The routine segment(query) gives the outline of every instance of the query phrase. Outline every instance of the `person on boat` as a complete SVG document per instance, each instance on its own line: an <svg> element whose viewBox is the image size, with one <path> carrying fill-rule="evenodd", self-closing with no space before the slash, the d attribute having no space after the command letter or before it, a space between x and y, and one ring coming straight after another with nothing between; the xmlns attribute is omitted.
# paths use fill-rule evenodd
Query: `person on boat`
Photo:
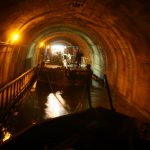
<svg viewBox="0 0 150 150"><path fill-rule="evenodd" d="M45 61L42 61L41 63L41 67L42 69L45 65Z"/></svg>
<svg viewBox="0 0 150 150"><path fill-rule="evenodd" d="M88 65L86 66L88 74L87 79L89 86L89 88L92 84L92 79L93 71L91 69L91 65L90 64L86 64Z"/></svg>
<svg viewBox="0 0 150 150"><path fill-rule="evenodd" d="M82 52L78 52L76 56L77 65L77 69L79 67L81 67L81 60L83 55Z"/></svg>
<svg viewBox="0 0 150 150"><path fill-rule="evenodd" d="M64 55L63 58L63 66L67 69L68 68L67 55Z"/></svg>

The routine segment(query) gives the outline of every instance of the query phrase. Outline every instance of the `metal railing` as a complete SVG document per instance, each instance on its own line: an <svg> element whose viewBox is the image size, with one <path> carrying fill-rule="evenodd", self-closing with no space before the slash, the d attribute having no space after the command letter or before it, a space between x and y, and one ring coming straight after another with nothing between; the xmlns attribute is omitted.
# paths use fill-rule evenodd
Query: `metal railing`
<svg viewBox="0 0 150 150"><path fill-rule="evenodd" d="M35 68L37 67L33 68L24 73L20 76L6 85L0 89L0 119L3 118L3 117L16 102L17 102L18 98L25 90L33 81L36 77L37 68Z"/></svg>
<svg viewBox="0 0 150 150"><path fill-rule="evenodd" d="M94 74L92 75L92 79L99 83L101 86L106 88L106 90L108 97L110 108L112 111L116 111L115 110L113 103L111 94L109 85L106 74L104 74L104 79L103 80L99 78Z"/></svg>
<svg viewBox="0 0 150 150"><path fill-rule="evenodd" d="M104 80L107 92L109 100L110 108L112 111L115 111L115 108L114 108L112 99L110 90L107 78L106 74L104 74Z"/></svg>

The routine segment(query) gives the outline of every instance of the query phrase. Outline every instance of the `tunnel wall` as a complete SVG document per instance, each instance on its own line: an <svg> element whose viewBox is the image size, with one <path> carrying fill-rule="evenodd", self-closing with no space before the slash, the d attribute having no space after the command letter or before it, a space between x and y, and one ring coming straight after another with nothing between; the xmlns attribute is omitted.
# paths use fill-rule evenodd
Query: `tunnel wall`
<svg viewBox="0 0 150 150"><path fill-rule="evenodd" d="M27 52L26 48L12 45L13 46L5 45L6 46L2 45L1 45L0 48L0 65L1 63L0 68L0 87L1 87L12 80L17 77L25 71L25 56L24 59L23 58L23 56L27 55L26 54Z"/></svg>
<svg viewBox="0 0 150 150"><path fill-rule="evenodd" d="M24 43L34 40L31 38L35 37L36 33L41 31L41 29L49 28L53 25L71 26L85 33L92 39L95 38L97 43L89 44L91 51L94 55L91 60L94 62L93 68L95 73L99 75L102 68L107 75L111 90L132 105L138 108L143 114L150 114L150 103L149 99L150 79L150 27L149 29L150 21L150 1L134 0L107 0L103 1L95 0L85 0L87 1L79 0L77 3L73 0L63 0L63 4L61 0L50 1L48 0L39 0L33 1L27 0L23 0L14 5L10 5L8 11L4 9L0 9L1 17L0 15L1 25L0 32L2 33L0 37L2 41L6 41L6 36L9 31L13 29L19 29L23 31L24 39ZM7 48L1 47L0 54L0 62L3 64L0 70L1 85L10 80L18 74L24 71L24 62L27 61L25 51L17 50L7 52ZM101 58L103 59L104 69L101 66ZM32 63L32 57L29 57L29 64ZM8 31L5 27L9 27ZM97 52L93 49L99 50ZM1 14L7 14L5 16ZM85 38L87 42L89 40Z"/></svg>
<svg viewBox="0 0 150 150"><path fill-rule="evenodd" d="M149 94L150 72L150 62L150 50L149 52L150 46L150 31L147 25L149 18L147 13L143 12L137 12L140 10L137 10L136 17L130 16L126 14L126 19L123 14L119 19L117 19L112 27L111 33L107 34L107 30L103 35L103 43L105 51L106 71L111 88L115 93L135 107L142 113L149 118L150 112L150 107ZM138 19L138 24L137 22Z"/></svg>
<svg viewBox="0 0 150 150"><path fill-rule="evenodd" d="M138 50L136 54L136 73L137 73L135 77L134 91L133 96L132 103L140 109L142 109L144 114L150 115L150 99L149 95L150 87L149 89L150 83L150 54L149 52L150 48L150 44L146 42L144 36L143 38L138 37L133 43L134 48L137 50Z"/></svg>

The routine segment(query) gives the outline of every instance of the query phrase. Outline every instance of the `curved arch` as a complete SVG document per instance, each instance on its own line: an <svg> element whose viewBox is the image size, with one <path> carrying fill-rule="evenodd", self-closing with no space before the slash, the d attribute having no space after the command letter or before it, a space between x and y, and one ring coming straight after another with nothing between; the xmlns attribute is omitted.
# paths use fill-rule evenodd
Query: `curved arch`
<svg viewBox="0 0 150 150"><path fill-rule="evenodd" d="M51 28L38 34L37 38L33 41L29 49L27 57L28 59L31 58L31 60L33 56L36 51L36 45L38 42L51 36L52 36L54 33L56 37L57 36L61 37L60 33L70 34L68 33L74 34L81 40L82 40L85 45L87 45L89 53L90 53L91 57L91 64L94 74L95 74L99 77L103 77L103 73L104 63L103 56L99 57L100 55L100 51L101 51L100 47L99 47L94 43L98 43L97 42L92 40L87 34L80 30L68 27L61 27L57 26L52 28ZM35 64L34 61L32 65Z"/></svg>

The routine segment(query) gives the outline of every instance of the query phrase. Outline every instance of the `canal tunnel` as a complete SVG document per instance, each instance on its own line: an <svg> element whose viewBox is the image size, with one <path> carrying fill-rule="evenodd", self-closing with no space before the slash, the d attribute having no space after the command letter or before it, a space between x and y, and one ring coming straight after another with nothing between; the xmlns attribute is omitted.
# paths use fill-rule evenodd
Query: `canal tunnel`
<svg viewBox="0 0 150 150"><path fill-rule="evenodd" d="M112 90L114 92L125 100L132 104L145 114L150 113L149 110L150 106L148 93L149 89L149 62L150 58L149 47L149 2L145 1L143 2L139 0L125 1L112 0L102 1L95 0L91 1L87 0L55 0L57 1L49 0L40 0L32 1L28 0L18 1L7 0L5 1L1 1L0 20L1 20L0 37L1 44L0 49L0 61L1 65L0 74L0 83L1 87L28 69L38 64L37 56L39 52L37 46L42 40L47 41L63 41L71 44L75 44L80 47L84 54L88 59L92 67L93 71L98 77L103 78L103 73L107 74L109 83ZM19 34L19 40L15 42L11 46L11 35L15 33Z"/></svg>
<svg viewBox="0 0 150 150"><path fill-rule="evenodd" d="M107 75L109 86L113 95L123 101L125 101L137 109L140 113L149 118L150 112L149 90L150 74L150 27L150 12L149 14L150 6L150 2L146 0L145 1L139 0L121 0L106 0L104 1L98 0L24 0L1 0L0 5L0 21L1 19L0 29L0 87L4 87L8 83L26 71L36 66L40 63L40 43L49 44L60 44L70 46L78 46L87 60L87 63L91 65L92 70L95 76L103 80L105 74ZM18 35L18 39L12 39L13 35Z"/></svg>

